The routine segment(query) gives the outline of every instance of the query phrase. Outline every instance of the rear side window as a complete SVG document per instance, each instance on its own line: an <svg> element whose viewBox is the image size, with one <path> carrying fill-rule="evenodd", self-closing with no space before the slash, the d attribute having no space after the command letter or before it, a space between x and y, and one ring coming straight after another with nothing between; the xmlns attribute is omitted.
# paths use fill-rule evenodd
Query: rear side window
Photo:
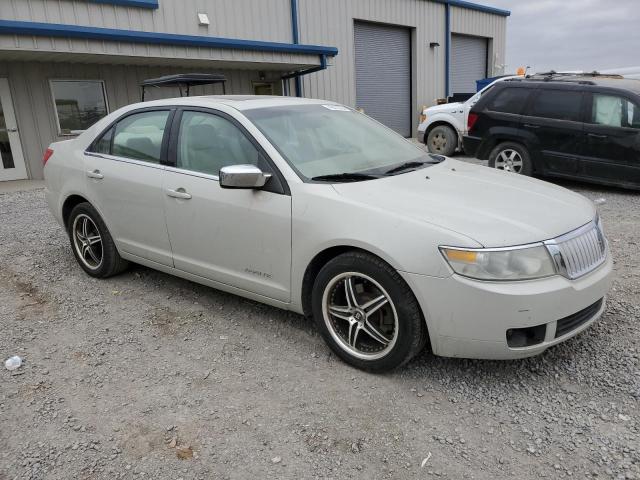
<svg viewBox="0 0 640 480"><path fill-rule="evenodd" d="M624 98L615 95L593 94L593 101L591 119L591 123L615 127L633 128L640 129L640 110L636 104Z"/></svg>
<svg viewBox="0 0 640 480"><path fill-rule="evenodd" d="M135 114L128 116L116 124L114 132L114 136L112 144L112 154L118 156L156 163L160 162L162 143L169 111L149 111Z"/></svg>
<svg viewBox="0 0 640 480"><path fill-rule="evenodd" d="M563 90L553 90L541 89L531 105L528 115L536 117L572 121L581 121L582 92Z"/></svg>
<svg viewBox="0 0 640 480"><path fill-rule="evenodd" d="M508 87L510 88L505 88L497 93L495 97L490 102L487 108L492 111L506 113L518 114L521 113L523 107L528 97L530 90L524 88L520 88Z"/></svg>

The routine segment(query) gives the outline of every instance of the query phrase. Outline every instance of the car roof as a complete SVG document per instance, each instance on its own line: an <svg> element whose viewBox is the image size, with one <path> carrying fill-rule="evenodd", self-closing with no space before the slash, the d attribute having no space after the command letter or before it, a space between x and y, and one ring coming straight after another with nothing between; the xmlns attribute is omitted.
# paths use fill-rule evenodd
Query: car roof
<svg viewBox="0 0 640 480"><path fill-rule="evenodd" d="M564 84L600 86L610 88L624 89L635 93L640 94L640 80L636 79L631 79L615 76L609 76L603 75L599 76L587 75L567 75L549 76L539 75L521 78L510 79L506 81L511 81L536 84L548 84L559 83Z"/></svg>
<svg viewBox="0 0 640 480"><path fill-rule="evenodd" d="M224 105L232 107L238 110L247 110L259 108L288 106L297 105L310 105L337 104L334 102L324 100L282 96L246 95L212 95L208 96L201 96L170 98L139 103L134 106L138 107L153 107L171 105L183 105L205 107L214 107L220 105Z"/></svg>

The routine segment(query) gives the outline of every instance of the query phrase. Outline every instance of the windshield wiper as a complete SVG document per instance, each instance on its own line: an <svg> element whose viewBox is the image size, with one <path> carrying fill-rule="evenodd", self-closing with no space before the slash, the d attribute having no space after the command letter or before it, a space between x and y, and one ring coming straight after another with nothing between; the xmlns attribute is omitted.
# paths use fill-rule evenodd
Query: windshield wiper
<svg viewBox="0 0 640 480"><path fill-rule="evenodd" d="M398 173L406 170L413 169L426 165L431 162L421 161L408 161L390 169L384 172L387 175Z"/></svg>
<svg viewBox="0 0 640 480"><path fill-rule="evenodd" d="M379 175L367 174L355 172L346 172L342 173L323 175L312 177L311 180L318 181L341 181L345 182L352 181L359 181L377 179L381 177Z"/></svg>

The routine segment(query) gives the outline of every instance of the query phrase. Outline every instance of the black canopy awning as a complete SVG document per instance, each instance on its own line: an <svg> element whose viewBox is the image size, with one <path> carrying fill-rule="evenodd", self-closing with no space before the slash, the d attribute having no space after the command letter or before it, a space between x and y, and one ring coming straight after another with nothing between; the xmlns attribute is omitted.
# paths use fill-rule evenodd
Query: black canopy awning
<svg viewBox="0 0 640 480"><path fill-rule="evenodd" d="M215 84L220 83L223 87L223 94L225 94L225 88L226 76L219 74L189 73L191 74L176 74L145 80L140 84L142 88L142 101L144 101L146 87L176 87L180 88L180 94L183 95L182 90L183 86L186 90L186 96L189 96L189 91L191 86Z"/></svg>

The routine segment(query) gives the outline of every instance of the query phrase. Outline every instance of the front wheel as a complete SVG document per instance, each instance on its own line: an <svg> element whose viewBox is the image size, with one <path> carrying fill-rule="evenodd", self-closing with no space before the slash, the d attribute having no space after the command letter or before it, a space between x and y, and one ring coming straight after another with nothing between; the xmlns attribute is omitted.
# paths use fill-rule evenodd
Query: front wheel
<svg viewBox="0 0 640 480"><path fill-rule="evenodd" d="M454 153L458 143L458 139L456 131L451 127L444 125L439 125L431 130L427 136L427 147L430 153L432 153L446 156L450 156Z"/></svg>
<svg viewBox="0 0 640 480"><path fill-rule="evenodd" d="M490 154L488 163L489 167L510 172L531 176L533 172L533 169L529 153L525 147L515 142L504 142L495 147Z"/></svg>
<svg viewBox="0 0 640 480"><path fill-rule="evenodd" d="M363 252L349 252L332 259L322 268L315 280L312 295L313 316L317 326L331 349L346 362L359 368L372 371L385 371L404 365L425 346L427 335L426 328L417 300L398 272L378 258Z"/></svg>

